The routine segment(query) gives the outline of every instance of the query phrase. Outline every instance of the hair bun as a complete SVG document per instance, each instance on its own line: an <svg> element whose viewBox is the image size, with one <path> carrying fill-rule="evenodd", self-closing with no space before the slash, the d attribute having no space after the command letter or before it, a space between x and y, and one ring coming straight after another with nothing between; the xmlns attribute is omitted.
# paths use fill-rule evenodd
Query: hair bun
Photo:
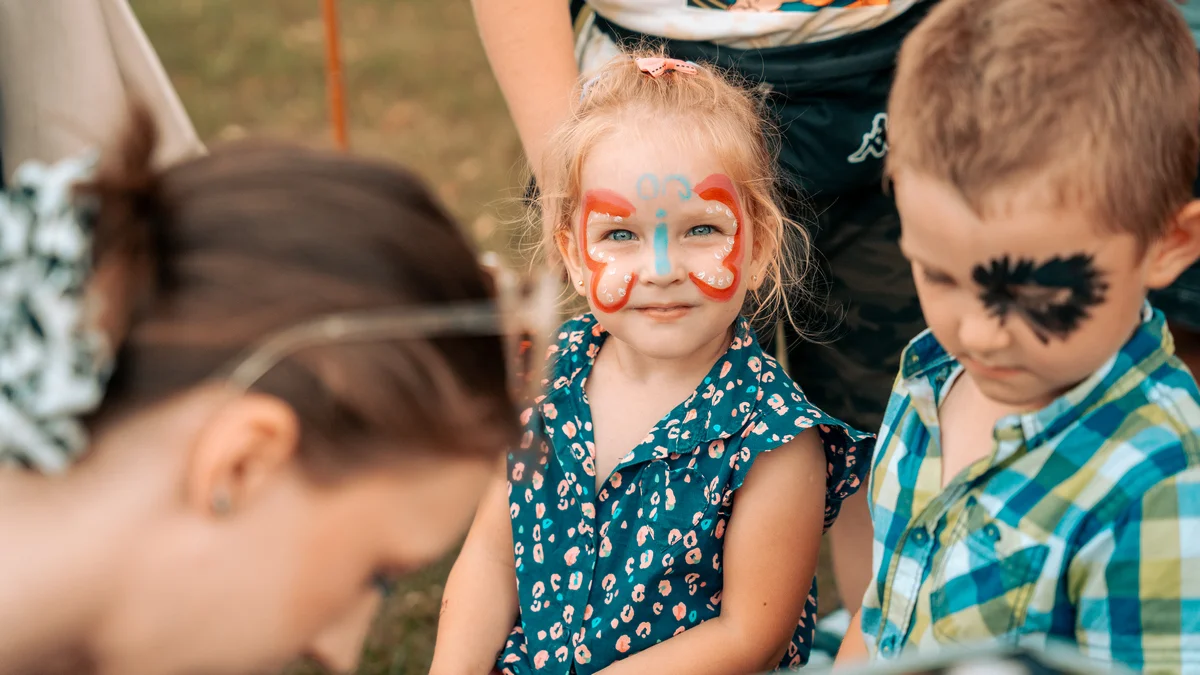
<svg viewBox="0 0 1200 675"><path fill-rule="evenodd" d="M162 180L152 163L158 141L158 131L151 114L145 106L135 104L130 107L129 124L117 145L108 149L101 158L99 171L91 183L81 187L80 194L95 199L97 212L95 238L95 255L98 262L114 254L128 263L150 263L146 271L151 271L155 257L155 227L163 212Z"/></svg>

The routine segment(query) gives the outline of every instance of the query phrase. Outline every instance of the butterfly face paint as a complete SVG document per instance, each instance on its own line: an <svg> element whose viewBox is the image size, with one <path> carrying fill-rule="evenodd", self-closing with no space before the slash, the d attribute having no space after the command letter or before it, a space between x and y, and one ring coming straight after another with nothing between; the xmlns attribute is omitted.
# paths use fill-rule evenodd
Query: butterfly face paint
<svg viewBox="0 0 1200 675"><path fill-rule="evenodd" d="M1002 323L1011 311L1020 315L1043 344L1047 344L1051 336L1065 341L1089 316L1088 308L1103 303L1108 286L1095 266L1092 255L1078 254L1065 258L1056 256L1039 265L1030 259L1013 260L1005 256L974 267L972 280L982 288L980 299Z"/></svg>
<svg viewBox="0 0 1200 675"><path fill-rule="evenodd" d="M689 280L708 298L724 302L734 298L739 281L742 250L741 210L732 181L724 174L713 174L701 181L694 190L686 177L676 174L663 176L644 174L635 182L634 193L639 201L646 202L640 213L652 214L653 219L638 216L639 211L618 193L603 189L591 190L584 194L581 229L581 250L591 276L589 294L595 308L604 312L616 312L626 305L638 279L669 285L676 274Z"/></svg>
<svg viewBox="0 0 1200 675"><path fill-rule="evenodd" d="M725 174L712 174L696 186L696 192L706 203L706 212L716 220L732 221L730 225L731 231L710 246L711 262L706 257L701 259L702 264L694 268L688 275L704 294L713 299L724 302L730 300L736 292L740 279L743 231L741 210L732 181Z"/></svg>
<svg viewBox="0 0 1200 675"><path fill-rule="evenodd" d="M585 264L591 273L590 296L595 306L602 311L610 313L620 310L629 300L629 291L638 278L632 269L618 274L618 269L608 267L617 261L617 251L607 250L613 247L590 243L589 226L602 216L616 224L633 215L635 209L632 204L614 191L603 189L590 190L584 195L580 230L580 241Z"/></svg>

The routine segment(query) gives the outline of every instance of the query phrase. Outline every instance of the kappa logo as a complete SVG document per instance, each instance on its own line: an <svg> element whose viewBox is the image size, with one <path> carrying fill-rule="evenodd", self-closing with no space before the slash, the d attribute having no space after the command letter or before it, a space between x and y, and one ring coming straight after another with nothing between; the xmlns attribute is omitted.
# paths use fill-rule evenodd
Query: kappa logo
<svg viewBox="0 0 1200 675"><path fill-rule="evenodd" d="M866 161L870 156L879 159L884 157L888 151L887 132L887 112L881 112L874 117L871 129L863 135L862 143L856 152L847 157L848 162L857 164Z"/></svg>

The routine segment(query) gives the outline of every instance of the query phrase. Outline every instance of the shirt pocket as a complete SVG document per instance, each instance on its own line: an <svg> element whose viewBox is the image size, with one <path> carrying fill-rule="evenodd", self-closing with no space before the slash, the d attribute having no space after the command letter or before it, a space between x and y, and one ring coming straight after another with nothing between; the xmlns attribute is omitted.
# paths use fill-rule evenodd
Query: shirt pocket
<svg viewBox="0 0 1200 675"><path fill-rule="evenodd" d="M706 495L708 491L701 473L693 467L671 468L667 462L658 460L647 465L640 478L641 515L638 536L639 541L653 539L653 549L664 556L675 557L684 552L698 551L691 556L699 556L700 540L706 533L704 525L711 505Z"/></svg>
<svg viewBox="0 0 1200 675"><path fill-rule="evenodd" d="M960 643L986 640L1013 643L1022 632L1031 601L1049 552L1049 547L1013 526L991 517L984 508L976 504L969 507L960 519L942 552L935 571L930 599L932 630L940 642Z"/></svg>

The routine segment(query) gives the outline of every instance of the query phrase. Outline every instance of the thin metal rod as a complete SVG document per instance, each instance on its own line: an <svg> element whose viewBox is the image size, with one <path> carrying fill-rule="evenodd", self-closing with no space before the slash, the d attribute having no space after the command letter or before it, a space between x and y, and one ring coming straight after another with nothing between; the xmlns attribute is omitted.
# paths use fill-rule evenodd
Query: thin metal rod
<svg viewBox="0 0 1200 675"><path fill-rule="evenodd" d="M339 148L344 150L348 148L348 137L345 104L345 97L338 23L337 0L322 0L322 6L326 37L326 74L331 124L335 142Z"/></svg>

